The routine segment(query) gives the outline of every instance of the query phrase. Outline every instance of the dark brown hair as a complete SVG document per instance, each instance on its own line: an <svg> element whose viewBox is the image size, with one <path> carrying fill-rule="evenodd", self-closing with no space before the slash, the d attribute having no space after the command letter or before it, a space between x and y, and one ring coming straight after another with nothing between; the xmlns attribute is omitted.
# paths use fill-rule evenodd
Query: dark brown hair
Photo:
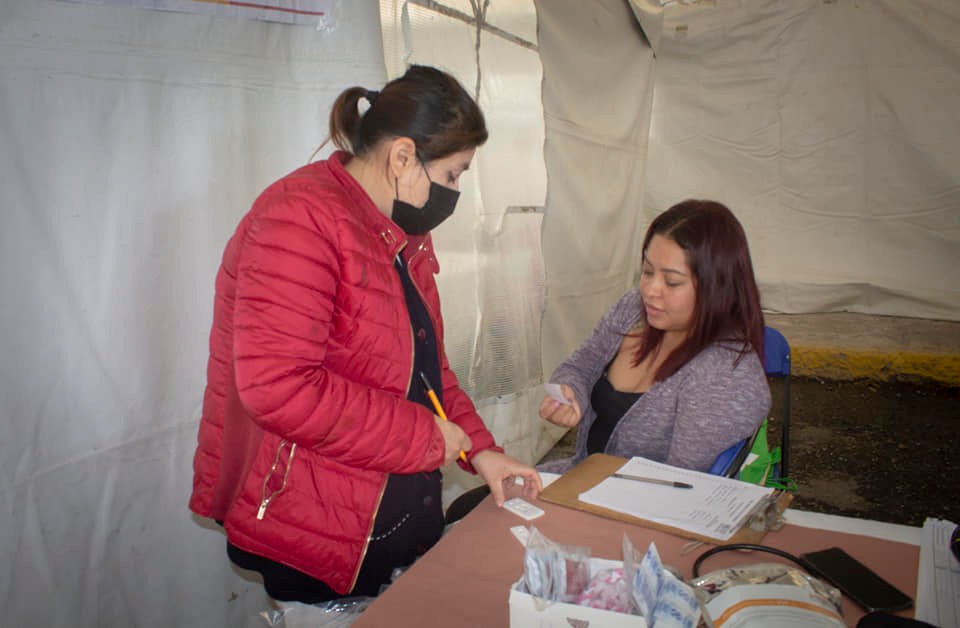
<svg viewBox="0 0 960 628"><path fill-rule="evenodd" d="M655 381L666 379L712 343L722 341L740 344L740 357L752 350L763 360L764 321L745 232L737 219L727 207L715 201L691 199L678 203L655 218L646 234L642 249L644 257L654 235L659 235L674 241L684 252L695 283L696 294L690 334L665 360L655 374ZM640 344L634 355L634 366L660 347L664 332L647 325L645 310L641 309L641 321L645 324Z"/></svg>
<svg viewBox="0 0 960 628"><path fill-rule="evenodd" d="M416 145L418 156L423 163L482 145L488 137L484 117L478 105L455 78L445 72L429 66L411 65L403 76L390 82L379 92L373 92L361 87L352 87L342 92L333 105L329 118L330 138L339 149L361 156L385 139L408 136ZM367 98L371 105L362 116L358 109L360 98Z"/></svg>

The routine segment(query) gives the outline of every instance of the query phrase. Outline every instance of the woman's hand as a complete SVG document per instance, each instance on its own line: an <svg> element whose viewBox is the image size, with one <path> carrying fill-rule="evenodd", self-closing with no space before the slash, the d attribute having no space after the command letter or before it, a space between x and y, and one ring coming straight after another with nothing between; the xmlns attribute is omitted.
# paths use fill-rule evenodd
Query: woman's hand
<svg viewBox="0 0 960 628"><path fill-rule="evenodd" d="M565 384L561 384L561 390L564 398L570 401L570 404L563 404L548 396L541 402L539 409L539 416L545 420L563 427L570 428L577 426L581 418L581 410L571 387Z"/></svg>
<svg viewBox="0 0 960 628"><path fill-rule="evenodd" d="M461 451L466 452L472 450L472 441L462 428L455 423L444 420L435 415L434 418L443 436L445 445L444 466L454 461L458 458Z"/></svg>
<svg viewBox="0 0 960 628"><path fill-rule="evenodd" d="M473 466L484 479L489 487L498 507L502 506L505 500L505 489L515 484L517 477L523 477L523 496L528 500L534 499L542 489L542 482L539 474L534 468L524 464L505 454L492 450L485 450L476 454L471 460Z"/></svg>

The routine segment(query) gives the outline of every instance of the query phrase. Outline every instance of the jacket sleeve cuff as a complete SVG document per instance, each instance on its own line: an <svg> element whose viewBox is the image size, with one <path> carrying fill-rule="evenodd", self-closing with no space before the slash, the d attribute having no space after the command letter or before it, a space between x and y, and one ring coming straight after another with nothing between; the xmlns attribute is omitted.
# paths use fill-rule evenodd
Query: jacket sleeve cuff
<svg viewBox="0 0 960 628"><path fill-rule="evenodd" d="M457 464L464 470L475 475L478 473L471 463L474 456L482 451L494 451L500 453L504 453L504 449L496 445L492 445L481 449L474 449L466 453L467 461L466 463L460 458L457 459Z"/></svg>
<svg viewBox="0 0 960 628"><path fill-rule="evenodd" d="M445 442L439 428L437 428L424 455L422 468L429 470L438 469L444 464Z"/></svg>

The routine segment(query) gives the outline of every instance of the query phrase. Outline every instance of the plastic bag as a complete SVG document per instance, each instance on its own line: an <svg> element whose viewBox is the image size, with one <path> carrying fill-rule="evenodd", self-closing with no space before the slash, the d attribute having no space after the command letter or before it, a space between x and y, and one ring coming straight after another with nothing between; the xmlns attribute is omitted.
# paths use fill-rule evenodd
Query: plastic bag
<svg viewBox="0 0 960 628"><path fill-rule="evenodd" d="M846 626L841 615L841 595L839 591L800 569L779 563L756 563L718 570L694 579L692 583L706 611L704 618L708 626L712 626L715 619L722 617L732 625L762 628L806 628L810 626L834 627L839 628Z"/></svg>
<svg viewBox="0 0 960 628"><path fill-rule="evenodd" d="M275 628L349 628L359 616L376 597L358 596L334 600L319 604L307 604L299 602L278 602L281 608L264 611L260 614L266 625Z"/></svg>
<svg viewBox="0 0 960 628"><path fill-rule="evenodd" d="M590 582L590 548L561 545L548 539L536 527L531 526L529 539L526 546L524 561L525 568L523 582L527 593L533 596L539 608L544 608L551 602L575 602Z"/></svg>

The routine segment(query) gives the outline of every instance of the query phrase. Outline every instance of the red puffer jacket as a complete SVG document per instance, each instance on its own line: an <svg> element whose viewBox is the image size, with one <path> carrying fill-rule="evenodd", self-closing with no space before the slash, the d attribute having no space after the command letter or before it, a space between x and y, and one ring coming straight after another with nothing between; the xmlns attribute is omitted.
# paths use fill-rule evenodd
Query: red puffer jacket
<svg viewBox="0 0 960 628"><path fill-rule="evenodd" d="M473 440L472 454L494 447L494 441L466 394L461 390L442 349L442 326L434 274L439 270L428 237L412 241L379 210L342 164L349 156L338 152L328 160L303 167L268 187L245 216L227 246L217 278L206 387L194 463L194 484L189 506L197 514L223 521L228 538L237 547L298 569L347 594L353 587L389 473L410 473L440 468L445 444L431 412L406 398L413 374L413 337L402 286L392 260L401 252L431 314L439 341L445 411Z"/></svg>

